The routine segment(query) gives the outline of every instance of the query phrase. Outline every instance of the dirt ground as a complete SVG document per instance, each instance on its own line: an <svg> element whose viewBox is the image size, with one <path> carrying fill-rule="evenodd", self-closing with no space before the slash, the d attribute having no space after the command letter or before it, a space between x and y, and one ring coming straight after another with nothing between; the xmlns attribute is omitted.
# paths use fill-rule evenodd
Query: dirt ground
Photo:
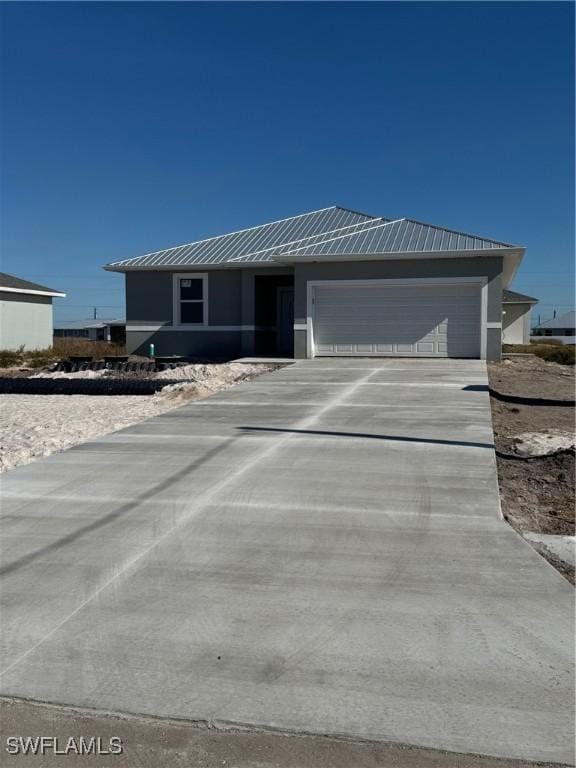
<svg viewBox="0 0 576 768"><path fill-rule="evenodd" d="M78 768L85 766L126 768L538 768L542 763L486 757L399 745L335 739L321 736L281 734L276 732L226 728L212 725L103 714L23 701L0 700L0 738L3 755L2 765L24 768ZM112 737L121 739L123 754L97 757L91 755L58 757L50 753L40 756L4 753L7 736L55 736L61 750L70 737L100 738L104 748Z"/></svg>
<svg viewBox="0 0 576 768"><path fill-rule="evenodd" d="M553 455L523 459L515 456L515 437L523 433L556 430L573 434L575 425L574 394L574 368L546 362L536 357L512 359L489 365L489 379L492 392L491 401L502 508L506 520L519 532L531 531L548 534L575 535L574 515L575 509L575 450L566 450ZM554 562L555 566L574 583L574 569ZM572 405L546 404L546 401L572 403ZM513 401L499 399L499 395L512 397Z"/></svg>

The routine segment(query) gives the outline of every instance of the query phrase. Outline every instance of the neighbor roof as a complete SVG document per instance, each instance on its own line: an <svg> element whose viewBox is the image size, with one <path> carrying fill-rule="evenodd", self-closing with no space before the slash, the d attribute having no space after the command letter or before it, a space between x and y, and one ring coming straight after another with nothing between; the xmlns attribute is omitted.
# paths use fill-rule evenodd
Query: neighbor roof
<svg viewBox="0 0 576 768"><path fill-rule="evenodd" d="M482 252L520 248L509 244L403 218L394 220L373 216L337 206L333 206L279 221L200 241L110 263L105 268L111 271L123 271L143 269L166 269L216 265L244 266L255 263L278 263L307 259L311 256L333 256L357 258L365 255L425 253Z"/></svg>
<svg viewBox="0 0 576 768"><path fill-rule="evenodd" d="M75 320L67 320L59 321L54 323L54 329L59 330L101 328L112 325L124 325L126 320L119 319L91 318L93 319Z"/></svg>
<svg viewBox="0 0 576 768"><path fill-rule="evenodd" d="M38 284L4 273L0 273L0 291L20 293L27 293L39 295L46 295L64 297L66 294L48 287Z"/></svg>
<svg viewBox="0 0 576 768"><path fill-rule="evenodd" d="M576 327L576 312L572 310L557 317L544 322L537 326L538 329L553 329L568 328L572 329Z"/></svg>
<svg viewBox="0 0 576 768"><path fill-rule="evenodd" d="M503 292L502 299L503 303L529 303L534 304L538 303L538 299L513 291L505 289Z"/></svg>

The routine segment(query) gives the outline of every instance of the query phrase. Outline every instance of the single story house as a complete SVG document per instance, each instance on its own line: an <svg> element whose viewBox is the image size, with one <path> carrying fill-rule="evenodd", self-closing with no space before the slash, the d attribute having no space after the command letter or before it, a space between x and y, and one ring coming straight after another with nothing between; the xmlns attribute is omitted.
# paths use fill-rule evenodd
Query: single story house
<svg viewBox="0 0 576 768"><path fill-rule="evenodd" d="M576 312L573 310L553 318L538 325L533 329L532 333L534 341L538 341L541 337L545 337L557 340L567 344L576 344Z"/></svg>
<svg viewBox="0 0 576 768"><path fill-rule="evenodd" d="M59 321L54 324L54 338L78 338L93 341L104 341L119 344L125 344L125 320L119 319L103 319L97 318L92 319L65 321Z"/></svg>
<svg viewBox="0 0 576 768"><path fill-rule="evenodd" d="M105 269L126 274L126 324L128 352L146 354L152 342L158 354L209 359L268 354L297 357L337 356L459 357L498 360L501 354L503 292L514 278L526 248L409 219L386 219L335 206L236 232L111 263Z"/></svg>
<svg viewBox="0 0 576 768"><path fill-rule="evenodd" d="M22 347L26 350L45 349L52 346L53 312L53 297L66 297L65 293L4 273L0 273L0 349L9 350L16 350Z"/></svg>
<svg viewBox="0 0 576 768"><path fill-rule="evenodd" d="M506 344L518 344L522 345L530 343L531 313L532 307L538 303L538 299L506 289L504 289L502 297L503 311L503 336L502 341Z"/></svg>

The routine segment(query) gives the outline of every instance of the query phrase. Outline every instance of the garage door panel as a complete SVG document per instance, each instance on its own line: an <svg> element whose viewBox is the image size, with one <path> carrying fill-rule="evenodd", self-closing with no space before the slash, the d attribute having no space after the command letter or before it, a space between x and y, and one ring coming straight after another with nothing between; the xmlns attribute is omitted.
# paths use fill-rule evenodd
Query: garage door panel
<svg viewBox="0 0 576 768"><path fill-rule="evenodd" d="M480 357L480 288L476 285L459 284L438 286L356 286L316 287L314 294L314 334L316 355L365 355Z"/></svg>

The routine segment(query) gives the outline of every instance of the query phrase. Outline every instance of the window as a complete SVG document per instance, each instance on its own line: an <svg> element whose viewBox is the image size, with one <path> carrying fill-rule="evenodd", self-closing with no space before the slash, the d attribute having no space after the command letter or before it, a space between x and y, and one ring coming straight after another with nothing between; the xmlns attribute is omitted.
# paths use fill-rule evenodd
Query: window
<svg viewBox="0 0 576 768"><path fill-rule="evenodd" d="M187 274L174 274L174 310L173 321L175 326L188 325L207 325L208 318L207 274L187 273Z"/></svg>

